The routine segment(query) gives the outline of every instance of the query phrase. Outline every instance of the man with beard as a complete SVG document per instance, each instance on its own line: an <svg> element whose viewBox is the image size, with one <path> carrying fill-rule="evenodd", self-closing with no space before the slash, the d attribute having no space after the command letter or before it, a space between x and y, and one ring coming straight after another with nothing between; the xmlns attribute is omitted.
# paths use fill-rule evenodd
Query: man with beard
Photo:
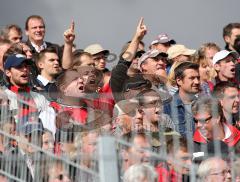
<svg viewBox="0 0 240 182"><path fill-rule="evenodd" d="M229 81L235 83L236 83L235 79L235 75L236 67L237 60L239 56L236 52L232 51L223 50L216 53L213 58L213 64L215 69L217 73L217 77L215 78L216 82L216 84L222 81Z"/></svg>
<svg viewBox="0 0 240 182"><path fill-rule="evenodd" d="M49 107L49 102L41 95L35 92L31 91L31 89L29 86L29 69L28 65L30 61L25 56L20 54L15 54L17 55L10 55L6 60L4 66L5 73L7 78L8 84L7 86L3 88L4 92L7 94L8 98L10 101L10 110L18 110L18 114L17 117L18 121L29 121L37 116L43 112L47 112L52 110L53 109ZM48 114L47 113L46 117L41 118L43 122L44 121L49 123L50 118Z"/></svg>
<svg viewBox="0 0 240 182"><path fill-rule="evenodd" d="M185 62L175 68L175 77L177 85L178 85L179 91L177 92L173 95L173 99L170 104L166 105L164 109L165 109L164 112L170 116L174 122L177 131L183 136L185 136L192 137L194 130L194 122L192 114L191 107L193 101L196 100L196 95L199 91L200 82L199 69L199 65L189 62Z"/></svg>

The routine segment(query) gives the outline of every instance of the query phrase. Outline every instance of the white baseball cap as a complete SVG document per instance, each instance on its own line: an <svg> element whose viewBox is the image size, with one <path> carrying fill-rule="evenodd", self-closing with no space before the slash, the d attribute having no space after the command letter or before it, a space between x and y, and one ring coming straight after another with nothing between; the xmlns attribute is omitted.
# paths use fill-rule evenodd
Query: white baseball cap
<svg viewBox="0 0 240 182"><path fill-rule="evenodd" d="M214 55L213 60L213 65L214 65L221 60L225 58L230 54L236 59L238 59L239 55L237 52L233 51L222 50L218 52Z"/></svg>

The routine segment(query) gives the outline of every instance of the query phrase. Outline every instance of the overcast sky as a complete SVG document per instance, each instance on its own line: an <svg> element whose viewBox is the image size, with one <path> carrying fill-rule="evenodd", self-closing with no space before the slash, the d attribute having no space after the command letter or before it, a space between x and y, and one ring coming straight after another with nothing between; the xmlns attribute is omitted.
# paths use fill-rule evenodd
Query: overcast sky
<svg viewBox="0 0 240 182"><path fill-rule="evenodd" d="M76 33L77 36L75 42L78 48L84 48L88 45L94 43L100 43L105 48L115 53L119 53L123 44L131 39L138 21L141 16L143 16L148 29L148 33L144 39L147 46L159 33L166 32L179 43L184 44L188 47L196 49L203 43L211 41L217 43L220 47L224 47L224 43L222 37L222 28L230 22L240 22L240 0L168 0L164 1L160 0L89 0L85 1L81 0L2 0L0 8L0 27L12 23L19 24L23 29L26 18L30 15L35 14L41 15L44 18L46 26L46 40L54 43L63 44L63 33L69 26L72 19L75 21Z"/></svg>

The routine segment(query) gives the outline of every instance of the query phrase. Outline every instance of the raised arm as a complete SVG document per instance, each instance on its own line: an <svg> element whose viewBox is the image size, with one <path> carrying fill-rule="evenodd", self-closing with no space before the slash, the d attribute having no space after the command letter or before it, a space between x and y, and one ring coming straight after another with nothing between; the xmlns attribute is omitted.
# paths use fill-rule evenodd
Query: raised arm
<svg viewBox="0 0 240 182"><path fill-rule="evenodd" d="M129 68L134 57L138 48L139 44L139 43L143 38L146 33L147 30L145 25L143 23L143 18L141 18L137 26L136 31L130 44L120 60L117 65L113 68L110 81L110 85L112 90L115 101L117 102L120 100L124 99L123 92L123 86L124 82L130 77L127 74L128 68Z"/></svg>
<svg viewBox="0 0 240 182"><path fill-rule="evenodd" d="M72 49L73 43L75 39L75 35L74 28L75 26L74 21L72 21L69 29L64 32L64 46L62 60L62 67L65 69L69 69L72 64L73 60L72 55Z"/></svg>
<svg viewBox="0 0 240 182"><path fill-rule="evenodd" d="M144 26L143 17L141 17L137 26L136 31L131 41L131 42L128 47L124 54L122 56L123 59L130 62L132 61L136 53L140 42L143 38L147 32L147 29L145 24Z"/></svg>

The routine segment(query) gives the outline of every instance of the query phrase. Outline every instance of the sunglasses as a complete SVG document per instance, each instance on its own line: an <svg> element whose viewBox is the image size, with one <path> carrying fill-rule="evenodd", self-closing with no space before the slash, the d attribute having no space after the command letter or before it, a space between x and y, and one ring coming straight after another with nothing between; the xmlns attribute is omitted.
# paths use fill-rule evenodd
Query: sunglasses
<svg viewBox="0 0 240 182"><path fill-rule="evenodd" d="M195 117L194 120L194 122L197 123L199 122L203 124L208 124L212 118L212 116L207 117L209 118L202 119L198 119L198 121Z"/></svg>

